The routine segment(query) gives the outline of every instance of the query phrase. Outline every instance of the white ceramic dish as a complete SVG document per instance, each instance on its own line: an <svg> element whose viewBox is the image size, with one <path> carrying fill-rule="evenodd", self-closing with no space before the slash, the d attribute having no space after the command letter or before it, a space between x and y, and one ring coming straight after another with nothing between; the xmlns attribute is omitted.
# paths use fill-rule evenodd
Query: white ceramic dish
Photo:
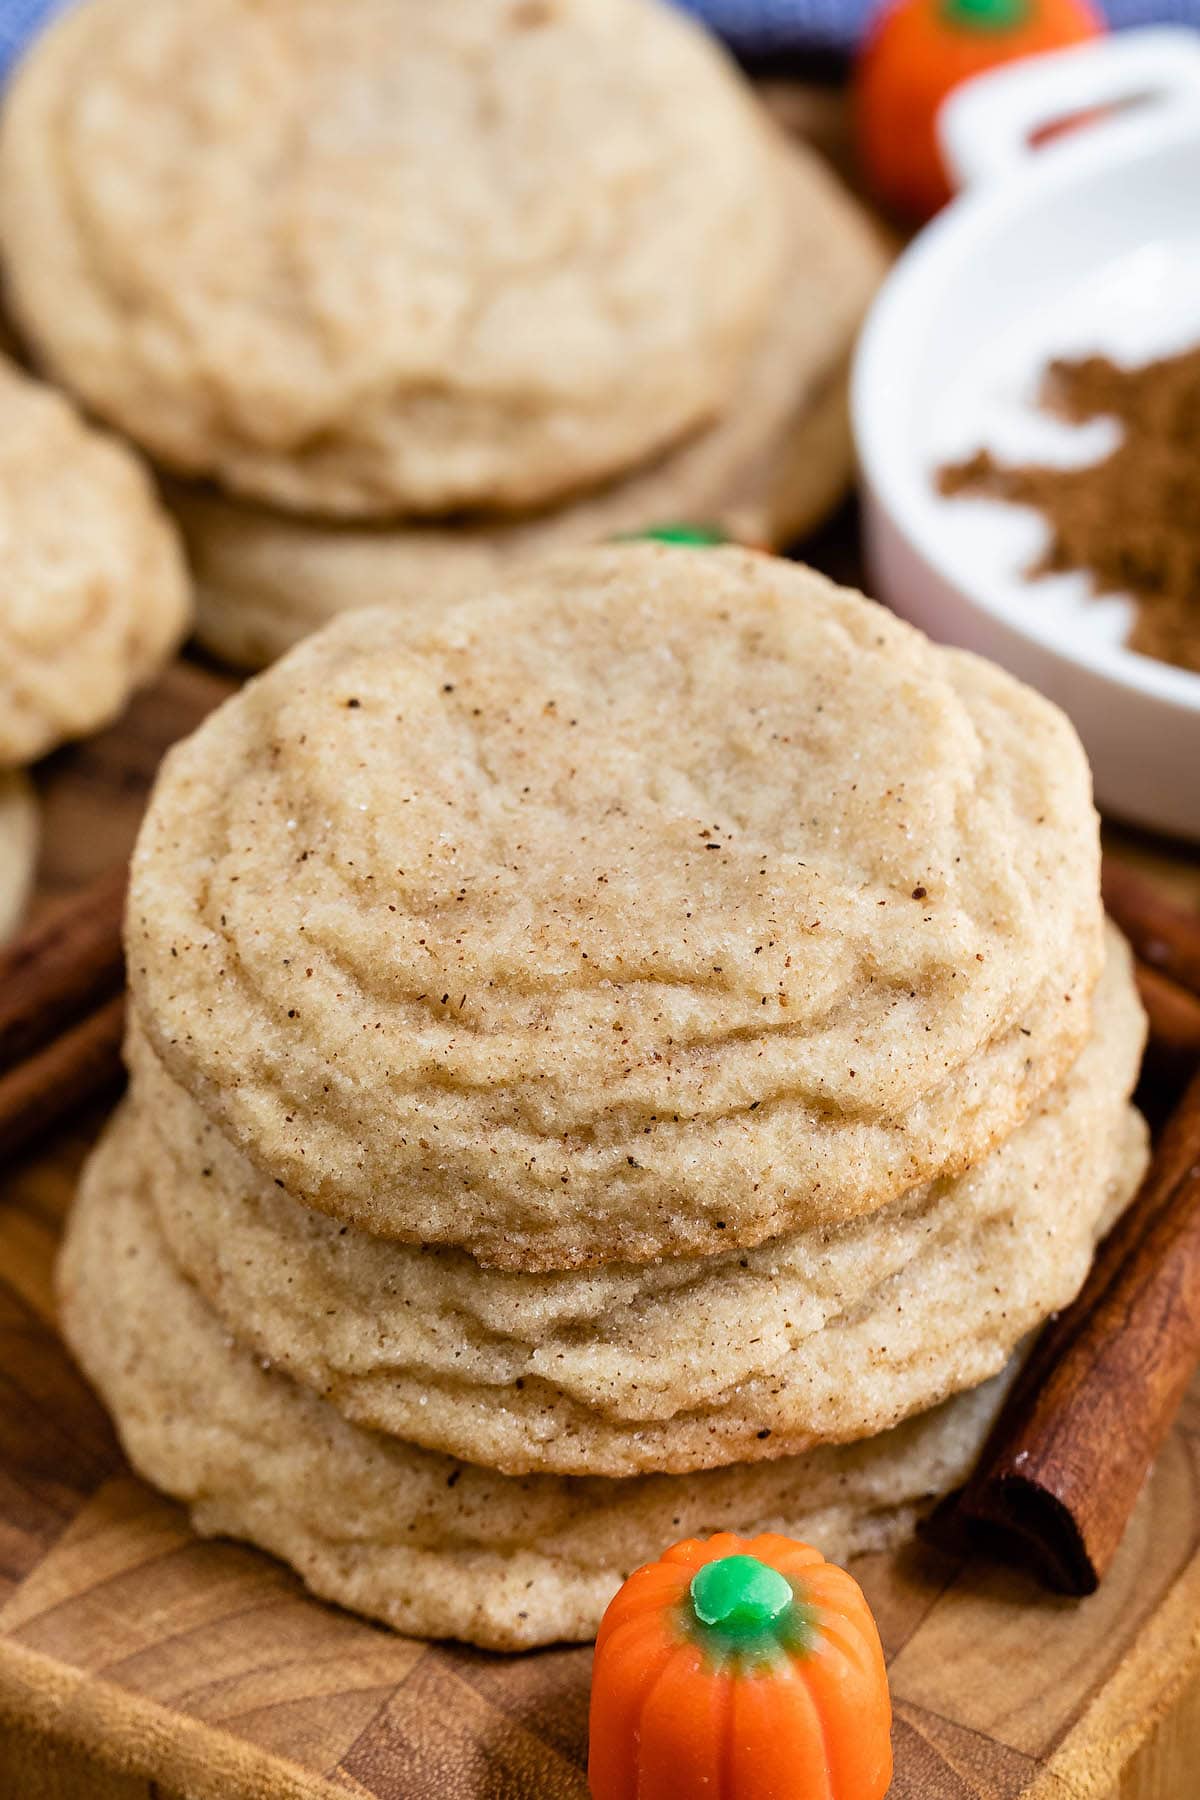
<svg viewBox="0 0 1200 1800"><path fill-rule="evenodd" d="M936 638L989 655L1053 698L1071 715L1091 756L1099 802L1109 813L1200 841L1200 676L1132 653L1121 642L1130 614L1124 600L1095 600L1083 577L1025 580L1045 533L1035 514L994 502L941 499L932 479L939 462L987 443L1009 458L1082 462L1103 454L1113 438L1107 422L1073 431L1037 415L1035 377L1049 356L1099 350L1133 362L1200 343L1200 33L1163 28L1119 36L978 78L961 88L942 111L942 144L965 190L901 257L871 313L857 353L851 400L862 478L867 556L873 591ZM1029 143L1041 127L1083 111L1119 103L1121 109L1034 152Z"/></svg>

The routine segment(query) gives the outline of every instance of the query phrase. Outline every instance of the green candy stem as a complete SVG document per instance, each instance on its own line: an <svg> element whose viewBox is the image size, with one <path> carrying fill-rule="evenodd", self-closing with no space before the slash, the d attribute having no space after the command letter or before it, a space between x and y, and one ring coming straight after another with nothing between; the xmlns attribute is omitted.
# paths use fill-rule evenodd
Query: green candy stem
<svg viewBox="0 0 1200 1800"><path fill-rule="evenodd" d="M719 1659L731 1656L751 1662L769 1658L783 1650L800 1648L810 1633L808 1610L798 1603L791 1583L781 1572L752 1556L738 1553L703 1565L689 1584L686 1607L689 1632Z"/></svg>
<svg viewBox="0 0 1200 1800"><path fill-rule="evenodd" d="M1016 28L1025 22L1029 11L1029 0L943 0L943 15L950 23L972 29L991 31L1003 31Z"/></svg>
<svg viewBox="0 0 1200 1800"><path fill-rule="evenodd" d="M689 547L713 547L729 543L728 535L718 527L677 523L668 523L651 527L640 532L627 534L622 541L653 541Z"/></svg>

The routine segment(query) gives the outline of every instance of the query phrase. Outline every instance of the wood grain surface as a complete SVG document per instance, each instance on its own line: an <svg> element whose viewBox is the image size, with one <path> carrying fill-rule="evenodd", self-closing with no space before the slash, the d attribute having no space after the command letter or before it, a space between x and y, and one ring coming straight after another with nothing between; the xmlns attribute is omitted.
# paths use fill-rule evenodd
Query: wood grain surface
<svg viewBox="0 0 1200 1800"><path fill-rule="evenodd" d="M354 1795L363 1800L583 1800L590 1652L576 1648L508 1658L403 1640L310 1599L289 1571L250 1548L196 1539L181 1510L130 1475L103 1411L71 1364L55 1332L51 1274L56 1241L80 1163L102 1120L93 1114L2 1175L0 1214L0 1800L292 1800ZM956 1561L920 1546L856 1564L882 1628L896 1704L896 1800L1191 1800L1200 1790L1200 1386L1189 1396L1104 1589L1084 1603L1056 1599L1008 1571ZM159 754L231 689L224 677L180 662L114 731L52 760L42 773L47 828L41 894L43 907L128 851ZM1179 894L1200 893L1195 857L1125 837L1120 847Z"/></svg>

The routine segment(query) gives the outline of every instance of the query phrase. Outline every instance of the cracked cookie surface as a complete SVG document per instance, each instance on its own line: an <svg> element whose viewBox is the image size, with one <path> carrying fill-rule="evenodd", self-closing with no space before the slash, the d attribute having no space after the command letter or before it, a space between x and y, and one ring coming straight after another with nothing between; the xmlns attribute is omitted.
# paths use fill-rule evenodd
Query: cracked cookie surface
<svg viewBox="0 0 1200 1800"><path fill-rule="evenodd" d="M0 233L14 313L56 376L167 466L279 507L363 517L539 505L627 469L706 422L729 400L782 272L784 217L768 130L751 88L700 28L656 0L149 0L82 0L37 40L10 89L0 141Z"/></svg>
<svg viewBox="0 0 1200 1800"><path fill-rule="evenodd" d="M1019 1123L1083 1047L1102 956L1097 827L1086 764L1074 732L1055 708L989 664L938 648L876 606L795 565L747 552L623 544L568 556L492 589L424 630L386 610L347 615L232 699L165 761L134 858L126 943L139 1022L170 1073L262 1172L299 1200L379 1235L467 1246L480 1261L533 1270L719 1250L870 1212L921 1182L961 1171Z"/></svg>
<svg viewBox="0 0 1200 1800"><path fill-rule="evenodd" d="M144 1178L172 1254L233 1333L359 1423L514 1474L538 1470L622 1476L646 1470L679 1471L777 1456L877 1433L998 1372L1023 1337L1076 1295L1097 1241L1135 1190L1146 1163L1146 1127L1129 1105L1145 1034L1127 948L1111 927L1108 960L1096 994L1093 1033L1078 1060L1021 1127L965 1175L917 1190L864 1219L772 1240L746 1252L541 1277L481 1269L468 1255L366 1237L292 1201L234 1152L140 1042L132 1048L133 1091Z"/></svg>
<svg viewBox="0 0 1200 1800"><path fill-rule="evenodd" d="M899 1542L934 1498L965 1480L1015 1369L880 1438L773 1462L683 1476L655 1475L623 1481L503 1476L349 1424L327 1404L238 1345L173 1266L130 1152L121 1113L92 1157L70 1222L58 1273L60 1312L67 1341L113 1413L127 1453L141 1475L185 1502L200 1533L246 1538L290 1562L313 1592L411 1634L460 1638L490 1649L511 1650L592 1637L605 1607L625 1576L673 1539L723 1530L777 1530L814 1539L837 1560Z"/></svg>
<svg viewBox="0 0 1200 1800"><path fill-rule="evenodd" d="M717 526L739 541L784 547L814 528L849 486L852 458L846 388L850 345L886 265L883 251L864 213L811 152L793 145L780 153L789 221L787 266L770 314L734 392L716 421L647 465L548 511L507 521L475 513L447 522L339 522L276 512L236 501L212 486L171 483L167 497L185 535L197 587L197 634L210 651L236 667L261 668L334 616L353 607L386 603L422 618L436 617L478 585L549 554L665 523L688 522Z"/></svg>
<svg viewBox="0 0 1200 1800"><path fill-rule="evenodd" d="M0 767L30 763L62 743L107 725L122 711L133 690L148 680L169 658L185 634L190 615L190 588L180 541L140 460L127 447L87 424L64 397L0 359Z"/></svg>

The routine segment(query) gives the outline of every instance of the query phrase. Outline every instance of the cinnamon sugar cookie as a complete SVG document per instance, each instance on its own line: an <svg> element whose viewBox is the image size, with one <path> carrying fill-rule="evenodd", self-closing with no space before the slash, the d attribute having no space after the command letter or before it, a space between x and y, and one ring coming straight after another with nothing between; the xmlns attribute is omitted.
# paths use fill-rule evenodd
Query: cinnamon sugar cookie
<svg viewBox="0 0 1200 1800"><path fill-rule="evenodd" d="M472 588L547 554L669 522L705 523L745 542L783 547L815 527L848 487L852 463L846 393L849 352L858 324L884 270L884 256L869 222L814 155L798 146L781 153L789 215L788 262L767 323L734 393L714 423L655 461L545 513L509 521L477 515L444 522L352 523L285 515L230 499L215 489L172 484L167 496L185 536L197 585L198 634L208 649L236 667L260 668L337 614L353 607L388 603L422 618L435 617Z"/></svg>
<svg viewBox="0 0 1200 1800"><path fill-rule="evenodd" d="M874 605L795 565L747 552L623 544L553 560L422 627L385 609L345 616L223 706L164 763L134 860L126 942L137 1016L167 1070L258 1169L299 1200L381 1236L463 1245L481 1261L531 1270L715 1251L870 1213L919 1183L961 1171L1020 1123L1084 1045L1102 955L1097 828L1085 759L1063 714L996 668L928 641Z"/></svg>
<svg viewBox="0 0 1200 1800"><path fill-rule="evenodd" d="M1089 1045L1028 1121L964 1176L934 1183L846 1226L791 1234L746 1252L540 1277L481 1269L469 1256L366 1237L292 1201L238 1156L140 1044L132 1061L139 1163L171 1252L236 1337L362 1424L499 1469L621 1476L757 1460L876 1433L999 1371L1021 1338L1076 1294L1098 1238L1138 1185L1146 1160L1146 1127L1129 1105L1145 1033L1127 949L1114 931Z"/></svg>
<svg viewBox="0 0 1200 1800"><path fill-rule="evenodd" d="M169 467L280 507L353 517L540 505L628 469L714 417L731 396L781 279L785 221L770 137L754 93L712 39L656 0L189 0L81 0L35 41L9 93L0 145L0 241L15 316L55 375Z"/></svg>
<svg viewBox="0 0 1200 1800"><path fill-rule="evenodd" d="M541 1468L575 1475L684 1470L798 1452L814 1444L873 1434L997 1373L1025 1333L1075 1296L1100 1231L1132 1194L1146 1164L1146 1130L1127 1102L1140 1063L1144 1026L1127 950L1115 940L1096 998L1096 1025L1082 1055L1026 1122L969 1173L910 1194L851 1224L778 1238L743 1253L537 1277L482 1269L469 1256L366 1237L295 1203L245 1163L140 1045L133 1059L133 1094L145 1180L172 1253L236 1336L360 1423L518 1475Z"/></svg>
<svg viewBox="0 0 1200 1800"><path fill-rule="evenodd" d="M149 679L169 658L186 632L191 598L181 545L139 460L126 447L85 423L65 398L0 358L0 767L30 763L59 744L105 726L122 711L132 691Z"/></svg>
<svg viewBox="0 0 1200 1800"><path fill-rule="evenodd" d="M249 1539L289 1561L315 1593L411 1633L459 1639L507 1651L591 1636L622 1578L673 1539L722 1530L778 1530L814 1539L835 1560L897 1543L932 1499L962 1482L973 1463L1011 1376L1007 1374L877 1439L773 1462L684 1476L649 1476L625 1481L505 1477L345 1423L335 1409L237 1345L171 1263L129 1152L125 1118L118 1118L90 1164L68 1230L59 1271L60 1313L67 1340L114 1415L127 1453L141 1475L187 1503L198 1531Z"/></svg>

